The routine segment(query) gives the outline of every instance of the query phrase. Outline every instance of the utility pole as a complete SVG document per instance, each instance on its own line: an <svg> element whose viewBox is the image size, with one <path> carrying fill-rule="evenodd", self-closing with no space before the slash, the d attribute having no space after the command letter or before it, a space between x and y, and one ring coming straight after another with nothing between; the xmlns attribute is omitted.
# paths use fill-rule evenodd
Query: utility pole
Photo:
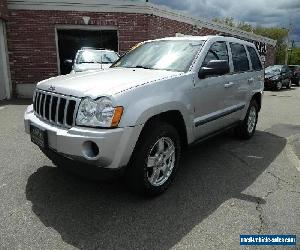
<svg viewBox="0 0 300 250"><path fill-rule="evenodd" d="M291 45L291 49L290 50L288 63L291 64L291 59L292 59L294 44L295 46L295 42L296 41L292 40Z"/></svg>
<svg viewBox="0 0 300 250"><path fill-rule="evenodd" d="M287 44L286 48L285 61L285 65L289 64L288 63L289 53L290 37L291 32L292 28L291 18L289 16L289 24L288 33Z"/></svg>

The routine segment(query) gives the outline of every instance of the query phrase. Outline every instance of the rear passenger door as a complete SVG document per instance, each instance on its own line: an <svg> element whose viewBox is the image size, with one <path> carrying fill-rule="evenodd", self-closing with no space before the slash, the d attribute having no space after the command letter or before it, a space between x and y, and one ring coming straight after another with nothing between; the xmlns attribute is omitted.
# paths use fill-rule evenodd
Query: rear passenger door
<svg viewBox="0 0 300 250"><path fill-rule="evenodd" d="M232 96L232 103L233 107L236 107L236 112L232 113L231 119L236 121L242 119L243 112L246 108L249 99L250 91L250 86L254 81L254 76L251 72L250 63L248 58L248 54L244 45L239 43L229 42L229 46L231 54L231 58L230 62L232 70L232 76L231 81L233 84L231 92L235 95Z"/></svg>
<svg viewBox="0 0 300 250"><path fill-rule="evenodd" d="M255 48L250 46L246 46L248 53L249 54L251 70L249 74L250 79L249 86L251 89L255 91L257 89L263 89L264 81L264 74L262 64L259 58L259 54L258 54L256 49Z"/></svg>

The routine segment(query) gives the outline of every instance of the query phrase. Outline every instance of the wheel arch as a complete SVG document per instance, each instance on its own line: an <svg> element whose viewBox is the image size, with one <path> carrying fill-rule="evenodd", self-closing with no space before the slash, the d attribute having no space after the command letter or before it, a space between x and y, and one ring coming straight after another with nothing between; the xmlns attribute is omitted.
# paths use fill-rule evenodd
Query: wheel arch
<svg viewBox="0 0 300 250"><path fill-rule="evenodd" d="M258 111L262 110L261 109L262 103L262 93L260 92L255 93L252 97L251 100L251 101L254 100L255 100L258 106Z"/></svg>
<svg viewBox="0 0 300 250"><path fill-rule="evenodd" d="M165 122L175 127L175 128L178 132L181 140L181 144L184 148L188 146L189 140L188 129L186 125L186 123L182 114L179 110L168 110L152 116L148 118L144 126L140 136L142 135L143 131L146 131L152 125L156 122Z"/></svg>

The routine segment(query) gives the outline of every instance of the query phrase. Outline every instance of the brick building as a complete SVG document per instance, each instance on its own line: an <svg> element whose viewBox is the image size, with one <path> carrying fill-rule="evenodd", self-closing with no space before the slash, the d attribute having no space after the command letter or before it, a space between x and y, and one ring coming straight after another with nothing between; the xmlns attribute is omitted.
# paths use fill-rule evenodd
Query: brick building
<svg viewBox="0 0 300 250"><path fill-rule="evenodd" d="M74 56L75 51L82 46L88 46L103 47L113 49L121 53L125 52L137 43L145 40L169 36L175 36L176 34L195 35L226 34L255 42L261 52L266 54L266 64L274 64L276 42L270 39L203 19L189 16L181 12L175 11L165 7L154 5L142 0L138 1L68 0L0 0L0 31L3 35L0 42L2 63L0 63L0 71L7 73L0 75L0 99L8 98L12 95L31 97L35 82L64 73L64 60ZM4 66L9 59L8 67Z"/></svg>

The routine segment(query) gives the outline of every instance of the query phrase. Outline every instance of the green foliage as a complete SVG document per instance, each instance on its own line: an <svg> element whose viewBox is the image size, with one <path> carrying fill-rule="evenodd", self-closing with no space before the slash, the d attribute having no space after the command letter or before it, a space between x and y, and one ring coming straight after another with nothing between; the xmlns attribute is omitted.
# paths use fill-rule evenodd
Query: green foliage
<svg viewBox="0 0 300 250"><path fill-rule="evenodd" d="M227 17L220 19L221 18L216 18L212 19L212 21L222 24L223 24L227 25L231 27L235 27L236 25L233 17Z"/></svg>
<svg viewBox="0 0 300 250"><path fill-rule="evenodd" d="M289 64L294 65L300 65L300 48L292 48L291 53L289 59Z"/></svg>
<svg viewBox="0 0 300 250"><path fill-rule="evenodd" d="M213 21L219 23L227 25L231 27L234 27L248 32L252 32L255 34L259 35L273 39L277 41L276 54L276 63L279 64L284 64L286 52L286 42L288 34L288 30L284 28L280 27L272 27L252 26L252 25L248 23L243 21L241 22L237 22L231 17L226 17L224 18L214 18ZM297 60L298 53L298 49L292 56L292 60L295 56L295 60Z"/></svg>

